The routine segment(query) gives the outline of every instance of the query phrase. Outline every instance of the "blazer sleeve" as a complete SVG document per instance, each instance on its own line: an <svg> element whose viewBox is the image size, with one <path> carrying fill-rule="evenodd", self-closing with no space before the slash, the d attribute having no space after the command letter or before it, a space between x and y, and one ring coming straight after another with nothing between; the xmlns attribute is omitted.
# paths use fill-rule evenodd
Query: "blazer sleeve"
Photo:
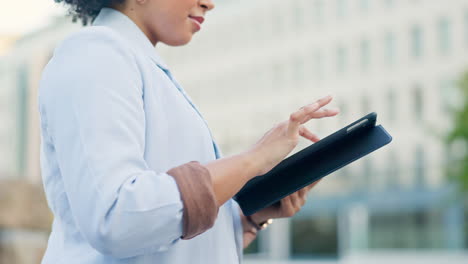
<svg viewBox="0 0 468 264"><path fill-rule="evenodd" d="M88 243L100 253L122 258L157 252L166 250L182 238L186 237L190 238L212 227L218 211L215 201L209 174L201 165L195 162L183 166L185 170L173 169L171 174L152 171L144 160L145 144L145 116L141 75L134 56L120 39L105 30L92 29L76 33L62 42L44 71L40 86L39 106L41 118L47 119L47 130L54 147L74 221ZM198 227L190 227L190 222L196 222L196 208L189 211L183 209L188 200L198 200L198 207L203 207L200 203L209 203L203 223L198 222ZM204 184L200 185L200 181L192 177L190 181L200 188L196 191L183 189L177 184L184 181L186 186L194 186L181 178L181 170L190 176L199 177Z"/></svg>

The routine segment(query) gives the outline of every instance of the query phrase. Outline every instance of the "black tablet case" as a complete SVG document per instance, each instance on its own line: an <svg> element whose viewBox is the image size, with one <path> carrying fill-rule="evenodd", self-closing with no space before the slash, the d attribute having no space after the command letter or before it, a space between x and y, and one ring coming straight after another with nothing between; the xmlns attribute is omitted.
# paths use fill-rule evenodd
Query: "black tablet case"
<svg viewBox="0 0 468 264"><path fill-rule="evenodd" d="M275 203L285 197L335 171L372 152L382 147L391 142L392 138L381 125L375 125L377 113L371 113L340 130L285 159L270 171L264 175L258 176L249 181L234 197L240 206L245 215L251 215L258 211Z"/></svg>

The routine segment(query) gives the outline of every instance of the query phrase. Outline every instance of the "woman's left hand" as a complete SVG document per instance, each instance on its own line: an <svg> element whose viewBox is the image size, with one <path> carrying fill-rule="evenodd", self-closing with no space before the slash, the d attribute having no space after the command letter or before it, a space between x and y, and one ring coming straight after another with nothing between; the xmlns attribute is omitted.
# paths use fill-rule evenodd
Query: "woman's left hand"
<svg viewBox="0 0 468 264"><path fill-rule="evenodd" d="M317 184L321 181L319 180L311 184L282 199L279 202L259 211L251 216L251 219L256 223L261 223L274 218L282 218L291 217L301 210L307 199L308 192ZM246 248L256 237L258 231L250 224L242 213L241 213L244 235L244 248Z"/></svg>
<svg viewBox="0 0 468 264"><path fill-rule="evenodd" d="M299 212L306 202L308 193L320 180L315 182L282 199L278 202L252 215L251 217L256 223L260 223L273 218L283 218L290 217L294 216L297 212Z"/></svg>

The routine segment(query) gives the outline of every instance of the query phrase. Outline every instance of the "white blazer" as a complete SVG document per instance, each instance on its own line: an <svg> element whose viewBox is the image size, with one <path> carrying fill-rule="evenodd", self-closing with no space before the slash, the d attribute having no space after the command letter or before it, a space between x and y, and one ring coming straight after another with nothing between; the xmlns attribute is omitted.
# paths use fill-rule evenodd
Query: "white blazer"
<svg viewBox="0 0 468 264"><path fill-rule="evenodd" d="M220 208L216 222L211 229L190 240L181 240L183 205L175 180L165 172L174 167L195 160L203 164L216 159L215 147L210 132L204 120L178 85L146 36L126 15L113 9L104 8L91 26L72 34L57 46L53 56L42 73L38 97L41 126L41 170L48 203L55 216L47 249L42 263L93 264L121 263L182 264L229 264L240 263L242 258L242 230L237 203L231 199Z"/></svg>

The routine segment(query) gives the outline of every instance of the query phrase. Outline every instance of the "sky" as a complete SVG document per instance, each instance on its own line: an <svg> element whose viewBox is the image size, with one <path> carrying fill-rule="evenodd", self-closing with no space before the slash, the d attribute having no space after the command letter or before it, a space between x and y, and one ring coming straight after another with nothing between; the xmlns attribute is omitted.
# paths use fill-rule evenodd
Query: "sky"
<svg viewBox="0 0 468 264"><path fill-rule="evenodd" d="M0 35L21 35L47 25L51 18L57 15L63 15L66 13L66 9L60 4L54 2L54 0L0 0L3 2L0 9Z"/></svg>
<svg viewBox="0 0 468 264"><path fill-rule="evenodd" d="M51 18L57 15L66 15L66 9L62 3L57 3L53 0L1 0L0 17L0 37L6 35L11 35L15 36L24 34L47 25ZM217 0L217 2L225 2L228 0Z"/></svg>

